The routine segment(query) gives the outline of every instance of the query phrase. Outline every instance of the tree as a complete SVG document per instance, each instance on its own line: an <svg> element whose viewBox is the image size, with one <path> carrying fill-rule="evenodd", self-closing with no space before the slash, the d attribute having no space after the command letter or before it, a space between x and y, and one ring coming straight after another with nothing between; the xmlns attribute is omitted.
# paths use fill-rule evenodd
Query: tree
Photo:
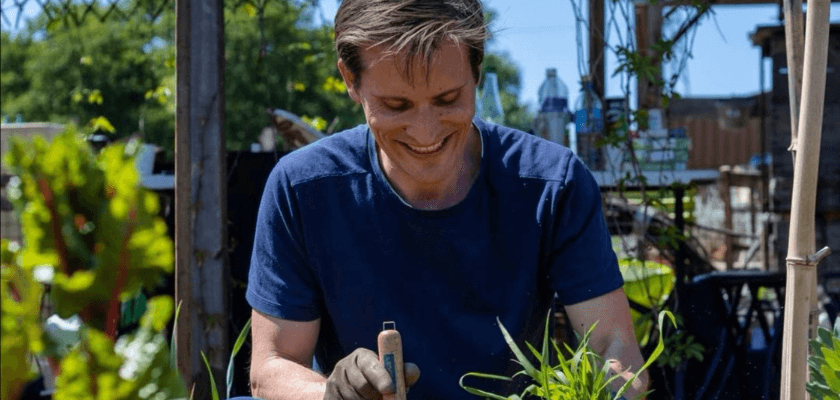
<svg viewBox="0 0 840 400"><path fill-rule="evenodd" d="M90 14L76 23L67 11L55 21L42 14L14 36L7 32L2 33L2 78L0 112L11 119L19 114L27 121L75 122L83 124L101 115L113 124L115 139L138 133L145 141L161 146L170 160L174 157L174 96L175 92L174 9L161 11L147 0L131 0L138 4L138 11L122 17L97 18ZM336 66L332 27L313 24L314 5L310 2L275 0L262 2L240 2L225 9L225 129L227 150L246 150L270 123L266 109L280 108L299 115L322 131L330 133L365 123L362 108L350 99ZM499 75L502 100L507 125L524 130L530 129L533 116L519 102L519 71L506 54L488 52L483 67L494 67ZM97 8L99 15L104 15L104 8ZM81 4L75 14L81 15Z"/></svg>
<svg viewBox="0 0 840 400"><path fill-rule="evenodd" d="M50 121L63 123L74 121L83 124L98 116L103 116L114 126L117 138L139 132L146 140L172 150L174 103L174 53L171 46L174 35L174 16L171 12L151 21L143 11L130 15L127 20L87 18L79 26L66 20L48 21L44 15L34 20L14 38L6 31L2 38L3 53L2 114L9 116L20 114L26 121Z"/></svg>
<svg viewBox="0 0 840 400"><path fill-rule="evenodd" d="M365 122L361 107L350 99L336 66L336 56L333 47L333 28L328 26L315 26L310 22L311 6L298 6L286 1L265 2L260 10L249 4L226 12L225 43L226 68L225 75L226 118L225 129L229 150L246 149L270 123L266 110L276 108L287 110L311 122L321 131L335 132Z"/></svg>

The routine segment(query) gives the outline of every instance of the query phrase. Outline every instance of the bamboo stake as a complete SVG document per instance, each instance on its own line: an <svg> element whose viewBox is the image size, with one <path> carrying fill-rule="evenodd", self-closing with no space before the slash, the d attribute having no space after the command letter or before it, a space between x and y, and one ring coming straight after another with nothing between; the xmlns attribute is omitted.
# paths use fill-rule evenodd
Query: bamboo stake
<svg viewBox="0 0 840 400"><path fill-rule="evenodd" d="M788 150L791 154L794 165L796 158L797 142L799 123L798 125L801 101L801 96L804 42L802 0L784 0L783 5L785 24L786 52L789 89L789 98L791 131L790 132L791 140ZM818 321L819 307L817 293L817 274L814 274L811 284L811 301L808 337L815 335Z"/></svg>
<svg viewBox="0 0 840 400"><path fill-rule="evenodd" d="M803 29L802 3L801 0L784 0L783 3L785 26L786 50L788 79L789 87L789 100L791 120L791 141L789 149L795 161L797 142L799 112L802 81L803 55L803 42L804 38Z"/></svg>
<svg viewBox="0 0 840 400"><path fill-rule="evenodd" d="M809 316L813 293L817 263L831 251L826 248L815 254L815 240L814 219L824 101L828 44L829 10L830 0L810 0L808 6L804 60L802 103L800 111L796 151L800 156L795 158L787 268L782 358L781 400L808 400L805 388L808 374L807 365Z"/></svg>

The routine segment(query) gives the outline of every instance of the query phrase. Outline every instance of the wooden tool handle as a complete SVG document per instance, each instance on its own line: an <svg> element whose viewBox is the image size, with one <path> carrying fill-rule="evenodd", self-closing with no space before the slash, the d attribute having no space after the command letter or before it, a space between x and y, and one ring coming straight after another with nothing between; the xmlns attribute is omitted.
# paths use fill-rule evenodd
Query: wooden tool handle
<svg viewBox="0 0 840 400"><path fill-rule="evenodd" d="M393 322L385 322L383 325L383 330L378 336L378 352L380 361L389 373L395 385L395 395L384 395L382 400L406 400L405 374L402 347L401 337L398 331L394 329ZM384 329L387 324L391 324L392 329Z"/></svg>

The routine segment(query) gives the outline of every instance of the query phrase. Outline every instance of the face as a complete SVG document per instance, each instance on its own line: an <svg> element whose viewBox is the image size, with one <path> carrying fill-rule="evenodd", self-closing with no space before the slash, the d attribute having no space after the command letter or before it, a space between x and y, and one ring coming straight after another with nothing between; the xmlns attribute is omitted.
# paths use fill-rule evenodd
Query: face
<svg viewBox="0 0 840 400"><path fill-rule="evenodd" d="M461 173L471 174L470 167L478 163L473 159L479 135L473 132L474 96L476 86L468 60L468 52L463 45L457 46L450 42L442 45L436 52L426 72L420 59L412 67L413 82L407 81L401 73L403 64L399 55L383 57L381 46L362 50L361 56L365 70L361 73L360 86L353 85L351 75L340 61L339 68L347 85L349 95L363 106L367 122L375 138L382 167L390 181L400 189L419 187L444 188L458 178Z"/></svg>

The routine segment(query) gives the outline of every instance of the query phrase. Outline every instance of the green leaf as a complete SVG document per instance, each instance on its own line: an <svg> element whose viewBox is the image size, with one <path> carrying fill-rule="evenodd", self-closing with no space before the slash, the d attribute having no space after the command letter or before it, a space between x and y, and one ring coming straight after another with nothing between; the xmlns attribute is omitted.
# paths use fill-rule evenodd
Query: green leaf
<svg viewBox="0 0 840 400"><path fill-rule="evenodd" d="M511 349L515 356L518 362L524 367L525 371L530 377L535 377L540 373L530 362L521 351L509 333L505 328L500 319L497 316L497 322L506 342Z"/></svg>
<svg viewBox="0 0 840 400"><path fill-rule="evenodd" d="M251 326L251 318L249 318L244 327L240 333L233 347L228 365L226 377L227 382L227 390L226 394L229 399L230 393L233 385L234 373L234 359L236 355L237 355L248 336Z"/></svg>
<svg viewBox="0 0 840 400"><path fill-rule="evenodd" d="M219 400L219 396L214 377L212 370L206 357L202 350L201 355L205 365L208 372L211 388L212 400Z"/></svg>
<svg viewBox="0 0 840 400"><path fill-rule="evenodd" d="M840 393L840 374L838 371L834 370L827 365L821 365L820 371L825 379L825 382L832 392L836 393Z"/></svg>
<svg viewBox="0 0 840 400"><path fill-rule="evenodd" d="M140 321L140 325L154 331L160 331L164 329L172 317L173 311L173 306L174 302L171 296L161 295L148 300L147 303L147 308Z"/></svg>
<svg viewBox="0 0 840 400"><path fill-rule="evenodd" d="M496 400L506 400L510 399L499 395L474 388L464 385L464 379L467 377L475 377L487 379L501 380L506 381L511 381L511 378L504 376L489 374L480 373L474 372L470 372L465 374L460 378L459 383L460 386L469 393L475 395L482 396Z"/></svg>

